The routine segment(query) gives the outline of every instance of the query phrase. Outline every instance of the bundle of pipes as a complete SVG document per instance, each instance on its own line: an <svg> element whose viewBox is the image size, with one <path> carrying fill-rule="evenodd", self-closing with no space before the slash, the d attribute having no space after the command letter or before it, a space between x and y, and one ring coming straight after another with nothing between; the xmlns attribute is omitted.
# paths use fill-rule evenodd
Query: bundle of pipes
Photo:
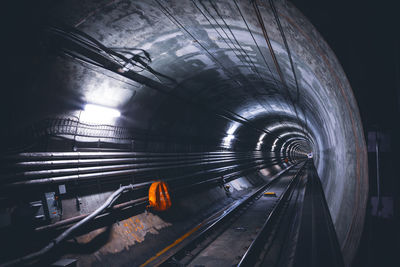
<svg viewBox="0 0 400 267"><path fill-rule="evenodd" d="M35 185L57 184L94 179L104 179L115 177L138 175L143 175L143 181L147 177L153 179L161 174L166 178L176 178L177 173L184 178L212 173L228 173L256 167L261 167L270 164L276 164L283 159L259 151L243 152L214 151L216 152L176 153L118 152L57 152L23 153L2 159L6 164L2 178L3 188L17 188Z"/></svg>
<svg viewBox="0 0 400 267"><path fill-rule="evenodd" d="M170 184L175 185L173 189L174 194L178 195L182 193L188 192L187 188L188 189L204 185L221 184L228 183L238 178L243 175L251 173L263 168L267 167L269 165L263 164L243 169L236 171L229 170L229 167L224 169L228 171L223 175L220 173L215 173L207 177L207 179L202 179L201 181L193 183L188 183L178 186L175 182L181 180L185 180L190 176L181 176L170 179L164 179ZM50 229L54 229L60 227L66 226L85 218L89 214L84 214L77 216L73 217L50 224L37 227L34 231L42 231ZM113 209L117 210L140 205L146 204L148 200L148 196L146 196L137 198L126 202L123 202L113 206ZM149 187L152 183L152 181L138 184L134 184L134 189L137 190ZM295 164L288 167L289 168L297 164ZM194 176L201 173L195 173Z"/></svg>
<svg viewBox="0 0 400 267"><path fill-rule="evenodd" d="M6 157L2 161L8 166L2 170L12 174L2 175L2 194L6 195L11 189L28 188L34 185L50 186L79 180L81 188L83 180L90 182L93 178L95 183L110 178L109 182L114 189L116 185L132 183L132 174L143 174L142 180L135 178L134 190L147 189L157 176L168 182L176 196L191 191L186 189L205 186L220 185L227 183L242 176L282 162L282 158L273 157L271 153L258 151L242 152L216 151L212 152L178 153L115 152L55 152L23 153ZM122 209L147 203L147 196L145 191L135 193L135 198L118 204L114 208ZM37 231L64 226L75 222L87 216L85 213L50 224L39 226Z"/></svg>

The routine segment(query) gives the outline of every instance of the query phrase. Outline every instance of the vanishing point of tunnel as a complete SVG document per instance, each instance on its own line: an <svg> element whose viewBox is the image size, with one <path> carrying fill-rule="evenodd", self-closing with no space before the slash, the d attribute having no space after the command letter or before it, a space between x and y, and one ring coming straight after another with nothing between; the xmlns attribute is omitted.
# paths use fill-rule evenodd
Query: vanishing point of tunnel
<svg viewBox="0 0 400 267"><path fill-rule="evenodd" d="M2 238L1 266L233 266L350 266L360 241L368 191L367 153L358 107L345 74L334 53L309 21L289 1L211 0L108 0L58 1L46 4L38 18L22 27L31 37L28 45L32 47L18 56L26 61L18 72L15 88L2 99L2 108L14 112L3 121L6 129L1 146L0 227Z"/></svg>

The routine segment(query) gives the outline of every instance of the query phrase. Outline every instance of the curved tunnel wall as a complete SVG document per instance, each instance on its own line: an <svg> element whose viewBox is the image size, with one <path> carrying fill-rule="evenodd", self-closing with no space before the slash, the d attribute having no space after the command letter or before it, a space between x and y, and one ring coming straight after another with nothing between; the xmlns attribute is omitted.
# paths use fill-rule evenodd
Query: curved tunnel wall
<svg viewBox="0 0 400 267"><path fill-rule="evenodd" d="M270 4L260 0L255 8L249 1L149 1L129 1L82 1L58 3L49 8L49 16L85 32L108 47L143 55L142 49L151 57L150 67L163 74L158 76L136 67L131 67L145 76L166 85L166 93L128 79L110 71L66 57L43 56L41 63L42 67L32 85L33 90L26 90L29 101L18 104L27 106L32 112L28 114L15 113L12 124L16 125L27 124L52 116L80 116L84 105L90 103L116 108L121 111L122 116L115 121L106 122L118 126L137 129L149 136L159 136L162 141L147 140L146 150L160 152L210 150L252 151L257 150L271 151L278 155L285 153L294 161L312 151L317 169L323 184L327 200L346 262L350 263L361 235L368 187L366 151L359 112L348 81L336 57L315 29L301 13L287 1L274 1L291 54L299 88L299 95L287 52ZM273 58L256 13L258 8L278 63ZM215 115L228 113L241 120L228 119ZM283 81L277 70L277 64L282 71Z"/></svg>

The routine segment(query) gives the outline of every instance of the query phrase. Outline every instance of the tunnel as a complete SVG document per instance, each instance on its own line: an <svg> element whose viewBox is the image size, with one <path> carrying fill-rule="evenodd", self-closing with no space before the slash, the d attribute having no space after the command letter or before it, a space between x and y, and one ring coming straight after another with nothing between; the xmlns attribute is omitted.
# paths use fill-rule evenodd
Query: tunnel
<svg viewBox="0 0 400 267"><path fill-rule="evenodd" d="M194 0L94 1L46 1L40 8L41 16L34 16L36 9L24 11L16 20L23 19L23 26L16 25L13 34L23 31L29 36L14 48L15 56L9 77L14 82L2 101L4 133L2 139L1 231L9 242L1 259L2 264L31 264L29 256L52 243L58 245L54 238L63 231L87 218L119 190L118 199L113 199L87 227L60 243L58 249L46 254L44 262L50 264L61 259L76 259L78 266L138 266L203 220L291 167L311 161L320 182L345 266L350 266L357 250L362 231L368 192L367 154L362 125L356 101L346 75L332 50L309 21L291 2L280 0L272 1L229 0L207 1ZM171 207L166 211L157 211L148 206L148 186L156 180L167 183ZM32 48L27 51L21 48L29 44Z"/></svg>

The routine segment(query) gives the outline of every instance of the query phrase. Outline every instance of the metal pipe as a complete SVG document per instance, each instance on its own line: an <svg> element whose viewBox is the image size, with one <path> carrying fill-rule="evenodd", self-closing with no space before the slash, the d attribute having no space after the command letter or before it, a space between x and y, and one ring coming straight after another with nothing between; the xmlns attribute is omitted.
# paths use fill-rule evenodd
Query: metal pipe
<svg viewBox="0 0 400 267"><path fill-rule="evenodd" d="M71 175L55 177L44 178L28 180L15 182L6 184L2 187L6 188L24 186L40 185L56 183L63 183L76 180L81 180L101 178L126 175L136 174L148 172L153 171L157 171L185 167L192 167L202 165L210 165L207 163L202 162L200 163L187 165L187 164L171 166L152 168L133 169L121 170L110 171L106 172L94 173L88 173ZM251 162L257 162L262 160L255 160Z"/></svg>
<svg viewBox="0 0 400 267"><path fill-rule="evenodd" d="M182 154L174 156L162 157L151 157L153 156L146 157L142 156L138 157L130 157L126 156L122 157L108 157L110 158L102 157L93 157L63 158L58 156L55 158L44 159L40 156L38 157L22 158L26 161L18 161L12 163L19 166L32 165L48 164L65 163L69 162L74 163L86 162L90 163L98 161L103 162L111 161L112 162L117 161L121 161L134 160L141 161L170 160L185 158L185 159L204 158L229 157L238 156L236 157L249 156L254 156L261 155L270 157L274 157L271 153L262 151L256 151L252 152L241 152L226 154L216 154L206 155L208 154L190 155Z"/></svg>
<svg viewBox="0 0 400 267"><path fill-rule="evenodd" d="M253 157L240 158L230 157L228 158L217 158L212 160L208 159L202 160L184 160L171 162L159 163L158 162L154 163L129 164L113 165L102 166L88 167L70 168L62 169L55 169L45 170L29 171L10 176L15 178L20 177L57 176L59 175L78 173L86 173L100 171L120 170L125 169L139 169L147 167L165 166L166 165L171 166L188 163L189 167L191 163L192 164L206 162L209 164L214 164L224 162L240 161L256 159L262 159L262 157L252 158Z"/></svg>
<svg viewBox="0 0 400 267"><path fill-rule="evenodd" d="M259 164L242 170L227 174L222 178L220 174L217 175L213 178L208 179L204 181L199 182L181 187L174 190L174 192L197 186L218 181L218 180L222 180L224 184L237 179L239 175L243 175L243 173L252 171L252 170L256 171L260 169L265 168L267 164ZM35 229L35 231L41 231L55 228L67 225L75 222L88 216L90 214L84 214L74 217L70 218L57 222L53 224L42 226ZM128 206L134 205L140 203L148 201L148 196L122 203L113 206L113 210L124 208ZM135 189L145 188L147 186L151 185L152 182L145 182L147 183L135 184L136 188ZM178 177L180 178L169 179L165 179L166 182L170 182L176 180L180 180L188 177Z"/></svg>
<svg viewBox="0 0 400 267"><path fill-rule="evenodd" d="M130 185L123 186L110 195L107 199L102 205L89 215L69 228L54 239L47 245L38 251L28 255L8 262L1 266L12 266L21 265L36 259L52 250L62 242L71 236L75 232L83 226L90 222L96 217L104 212L108 208L113 205L114 202L123 194L132 191L136 188L134 184L128 184Z"/></svg>
<svg viewBox="0 0 400 267"><path fill-rule="evenodd" d="M61 169L42 170L34 171L29 171L8 176L3 176L3 180L20 180L24 178L31 178L47 176L54 177L70 174L69 175L75 174L80 175L91 173L112 171L123 170L140 170L152 168L157 167L160 169L172 169L178 167L189 167L196 166L204 164L210 165L221 164L225 164L231 162L239 162L253 160L260 160L264 158L251 158L247 158L237 159L226 159L214 161L206 160L187 161L183 161L163 163L156 163L134 164L112 165L106 166L84 167Z"/></svg>
<svg viewBox="0 0 400 267"><path fill-rule="evenodd" d="M76 165L82 166L103 164L114 163L140 162L145 162L168 161L173 161L178 159L182 159L182 157L172 158L163 158L157 157L159 158L121 158L99 159L80 159L58 160L34 161L26 161L14 163L12 166L26 168L32 167L51 166L51 167L55 166L59 167L68 166L78 166ZM210 156L205 156L187 157L184 158L190 160L199 159L212 159L221 158L242 157L235 155L228 155L224 157L217 155Z"/></svg>
<svg viewBox="0 0 400 267"><path fill-rule="evenodd" d="M220 157L221 156L208 157L184 158L184 157L167 159L158 158L153 160L148 158L144 158L140 159L134 158L110 159L89 159L67 160L43 161L23 162L17 163L12 167L26 167L24 168L33 167L37 168L42 167L63 167L74 166L101 165L99 164L107 165L107 163L112 163L116 164L121 163L135 163L139 164L164 163L171 164L183 162L208 161L213 161L227 159L236 159L259 158L265 158L260 156L252 156L248 155L244 156L230 156Z"/></svg>
<svg viewBox="0 0 400 267"><path fill-rule="evenodd" d="M56 228L68 225L76 222L89 216L91 214L84 214L77 216L73 217L47 225L41 226L34 229L38 232L42 231ZM116 210L124 208L128 206L130 206L138 204L146 203L148 199L148 196L133 200L114 205L111 209ZM102 216L105 215L110 214L108 213L103 213ZM151 182L145 184L151 185Z"/></svg>
<svg viewBox="0 0 400 267"><path fill-rule="evenodd" d="M164 157L173 156L184 156L208 154L211 155L219 154L223 155L230 154L237 154L241 152L221 151L214 151L210 152L202 152L180 153L179 152L173 153L166 153L144 152L32 152L22 153L15 155L11 155L4 158L17 159L32 158L41 159L50 158L54 159L63 158L85 158L108 157L125 157L132 156L130 157L153 156L166 156Z"/></svg>

